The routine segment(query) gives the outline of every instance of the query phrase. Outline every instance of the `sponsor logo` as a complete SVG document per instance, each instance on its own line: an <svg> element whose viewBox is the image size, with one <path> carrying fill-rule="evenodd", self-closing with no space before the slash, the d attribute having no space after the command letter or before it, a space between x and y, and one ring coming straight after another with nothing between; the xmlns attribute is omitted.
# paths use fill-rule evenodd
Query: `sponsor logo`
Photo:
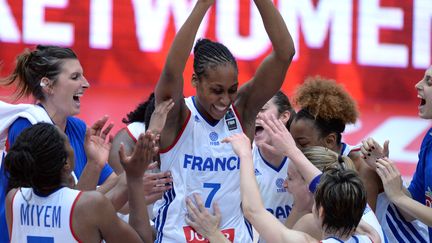
<svg viewBox="0 0 432 243"><path fill-rule="evenodd" d="M183 228L185 237L187 243L199 243L204 242L208 243L209 241L194 230L192 227L188 226L184 226ZM222 234L231 242L235 241L234 240L235 234L235 230L232 228L228 229L225 229L221 230Z"/></svg>

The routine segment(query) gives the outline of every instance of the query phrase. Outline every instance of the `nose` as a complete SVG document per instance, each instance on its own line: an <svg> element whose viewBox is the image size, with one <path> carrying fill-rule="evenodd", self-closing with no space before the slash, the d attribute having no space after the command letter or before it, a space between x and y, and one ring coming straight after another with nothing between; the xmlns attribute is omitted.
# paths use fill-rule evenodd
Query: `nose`
<svg viewBox="0 0 432 243"><path fill-rule="evenodd" d="M90 87L90 85L87 79L83 76L82 79L82 87L86 89Z"/></svg>
<svg viewBox="0 0 432 243"><path fill-rule="evenodd" d="M285 178L285 179L283 183L283 187L286 189L288 189L288 178Z"/></svg>
<svg viewBox="0 0 432 243"><path fill-rule="evenodd" d="M422 89L421 88L421 84L422 80L418 81L415 85L415 88L418 90Z"/></svg>
<svg viewBox="0 0 432 243"><path fill-rule="evenodd" d="M223 94L222 95L220 99L220 102L225 106L226 106L230 105L231 101L229 95L225 93Z"/></svg>

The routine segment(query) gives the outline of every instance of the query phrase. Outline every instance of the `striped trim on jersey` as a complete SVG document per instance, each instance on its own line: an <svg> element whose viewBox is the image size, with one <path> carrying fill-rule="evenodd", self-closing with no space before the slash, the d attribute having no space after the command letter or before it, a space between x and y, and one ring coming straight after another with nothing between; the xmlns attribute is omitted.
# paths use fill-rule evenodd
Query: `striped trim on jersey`
<svg viewBox="0 0 432 243"><path fill-rule="evenodd" d="M156 243L162 242L163 236L163 229L166 221L168 209L171 203L174 199L176 195L175 193L174 186L169 190L165 192L163 197L165 201L164 205L160 208L159 207L158 215L155 222L155 227L157 231L157 236L155 242Z"/></svg>

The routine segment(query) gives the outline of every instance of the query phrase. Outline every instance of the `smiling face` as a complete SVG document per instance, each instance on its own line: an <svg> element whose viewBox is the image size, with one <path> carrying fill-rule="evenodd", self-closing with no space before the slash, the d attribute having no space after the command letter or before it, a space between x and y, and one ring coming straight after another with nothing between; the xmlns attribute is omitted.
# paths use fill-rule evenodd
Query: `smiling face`
<svg viewBox="0 0 432 243"><path fill-rule="evenodd" d="M421 118L426 119L432 119L432 66L427 69L423 78L423 79L418 82L415 86L417 90L417 97L421 99L420 104L418 107L419 112L418 113Z"/></svg>
<svg viewBox="0 0 432 243"><path fill-rule="evenodd" d="M64 59L63 63L61 66L61 72L57 77L56 81L51 84L49 88L51 89L46 97L44 102L49 103L51 107L55 107L55 114L61 114L65 116L71 116L79 114L81 105L80 100L83 95L85 90L90 86L86 79L83 75L83 70L80 63L77 59Z"/></svg>
<svg viewBox="0 0 432 243"><path fill-rule="evenodd" d="M323 139L318 135L320 134L318 130L314 124L314 121L309 119L294 119L290 127L290 132L292 136L296 143L297 147L301 149L304 148L311 146L324 146L324 144Z"/></svg>
<svg viewBox="0 0 432 243"><path fill-rule="evenodd" d="M272 115L278 118L279 116L278 108L274 102L274 99L272 98L261 108L257 116L257 118L255 124L255 132L254 141L257 145L259 144L266 143L270 143L270 138L267 133L264 129L262 125L262 121L261 116L265 115L269 116Z"/></svg>
<svg viewBox="0 0 432 243"><path fill-rule="evenodd" d="M238 83L237 78L237 70L233 65L227 64L222 64L211 68L207 68L205 75L203 75L198 79L194 74L193 84L196 88L196 101L197 107L201 114L209 121L217 121L223 118L232 103L233 103L237 96Z"/></svg>

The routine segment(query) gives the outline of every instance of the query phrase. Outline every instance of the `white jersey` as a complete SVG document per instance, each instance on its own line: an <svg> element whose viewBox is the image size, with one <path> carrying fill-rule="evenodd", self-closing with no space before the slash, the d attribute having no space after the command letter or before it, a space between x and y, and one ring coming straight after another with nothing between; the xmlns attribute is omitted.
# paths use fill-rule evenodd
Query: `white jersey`
<svg viewBox="0 0 432 243"><path fill-rule="evenodd" d="M11 242L80 242L75 237L72 228L72 213L76 202L81 194L80 191L64 187L47 196L39 196L30 188L22 188L15 193L13 200L12 205L13 218L12 225Z"/></svg>
<svg viewBox="0 0 432 243"><path fill-rule="evenodd" d="M384 192L378 195L377 202L376 210L378 219L384 231L389 242L429 242L428 227L417 219L411 222L406 221L400 212L393 203L391 203L387 197Z"/></svg>
<svg viewBox="0 0 432 243"><path fill-rule="evenodd" d="M145 126L144 122L133 122L129 124L128 124L126 128L126 130L129 135L134 141L136 143L141 133L145 133L146 126Z"/></svg>
<svg viewBox="0 0 432 243"><path fill-rule="evenodd" d="M283 224L284 224L291 210L293 202L293 195L290 193L283 187L284 181L287 176L288 165L290 161L287 157L284 158L280 166L277 168L272 165L264 159L258 147L253 143L253 158L256 178L265 208L271 213ZM261 243L265 242L263 238L260 237L259 242Z"/></svg>
<svg viewBox="0 0 432 243"><path fill-rule="evenodd" d="M184 199L194 193L200 194L205 205L212 213L213 203L217 202L221 210L221 216L220 228L227 238L234 242L252 242L252 227L244 218L241 208L240 179L240 161L229 143L220 143L222 139L231 135L242 132L241 125L232 107L228 111L223 119L214 124L209 124L196 108L194 102L194 97L190 97L184 100L190 112L176 140L175 144L166 150L160 152L161 164L161 171L171 171L173 179L173 188L165 193L162 199L155 203L154 210L156 217L155 223L158 234L155 242L205 242L205 240L190 227L186 224L185 219L187 211Z"/></svg>
<svg viewBox="0 0 432 243"><path fill-rule="evenodd" d="M352 152L360 151L361 145L362 144L358 145L354 145L354 146L346 144L347 143L342 143L341 155L344 156L350 156L348 155Z"/></svg>
<svg viewBox="0 0 432 243"><path fill-rule="evenodd" d="M367 203L361 219L365 222L369 224L370 226L376 230L380 237L382 243L384 243L388 242L385 234L375 214L368 204Z"/></svg>
<svg viewBox="0 0 432 243"><path fill-rule="evenodd" d="M320 241L320 242L325 243L372 243L372 241L368 236L364 235L353 235L348 239L344 241L335 237L330 237Z"/></svg>

